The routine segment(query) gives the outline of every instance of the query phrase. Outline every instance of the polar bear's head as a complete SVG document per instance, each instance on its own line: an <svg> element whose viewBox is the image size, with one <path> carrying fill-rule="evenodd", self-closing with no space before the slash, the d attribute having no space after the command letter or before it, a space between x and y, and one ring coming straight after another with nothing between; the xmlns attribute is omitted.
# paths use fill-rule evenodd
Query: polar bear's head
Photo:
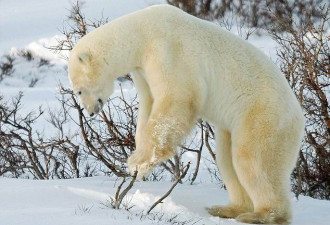
<svg viewBox="0 0 330 225"><path fill-rule="evenodd" d="M102 108L103 105L107 100L110 95L113 91L113 85L115 78L108 73L103 63L100 63L98 57L89 51L86 52L72 51L70 55L68 72L74 93L79 97L81 102L83 106L91 116L98 113Z"/></svg>

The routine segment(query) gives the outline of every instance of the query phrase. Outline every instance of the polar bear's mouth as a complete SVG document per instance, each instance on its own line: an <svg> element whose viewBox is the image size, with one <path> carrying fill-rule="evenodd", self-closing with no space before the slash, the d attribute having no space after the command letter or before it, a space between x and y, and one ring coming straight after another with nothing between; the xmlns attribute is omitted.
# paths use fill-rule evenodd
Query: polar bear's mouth
<svg viewBox="0 0 330 225"><path fill-rule="evenodd" d="M102 99L99 98L97 101L97 103L94 108L94 113L96 114L100 112L103 106L103 102Z"/></svg>
<svg viewBox="0 0 330 225"><path fill-rule="evenodd" d="M92 111L95 111L90 114L91 117L100 112L103 106L103 102L102 99L99 98L97 101L97 103L94 107L94 110Z"/></svg>

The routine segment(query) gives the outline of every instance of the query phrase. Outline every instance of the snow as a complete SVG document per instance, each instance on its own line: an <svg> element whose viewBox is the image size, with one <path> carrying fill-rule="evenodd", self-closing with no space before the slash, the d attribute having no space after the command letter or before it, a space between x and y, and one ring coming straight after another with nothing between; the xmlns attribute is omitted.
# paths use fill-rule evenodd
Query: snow
<svg viewBox="0 0 330 225"><path fill-rule="evenodd" d="M66 180L41 180L15 179L0 177L0 225L55 225L114 224L118 225L135 224L174 224L167 222L175 217L175 221L181 222L191 220L191 224L241 224L233 220L210 217L203 208L214 205L225 205L228 201L228 193L214 182L206 170L213 165L204 157L195 185L179 184L161 206L155 208L152 215L146 216L145 213L153 203L169 189L172 183L168 182L137 182L124 201L124 205L133 206L130 211L113 209L105 206L114 194L120 181L107 177L97 177ZM20 90L24 93L22 111L27 112L38 109L41 104L45 108L58 106L57 96L59 82L69 88L66 61L44 47L52 46L61 35L58 29L62 28L72 0L24 0L0 0L0 62L2 55L9 54L15 57L15 70L11 76L4 79L0 84L0 94L9 99L17 95ZM164 0L88 0L83 8L87 18L96 19L103 15L111 20L120 16L148 6L154 3L164 3ZM292 224L307 225L311 224L318 225L329 223L330 219L330 202L312 199L307 197L300 196L298 201L292 197L294 204L294 216ZM250 41L276 61L275 50L276 45L269 37L261 36L251 36ZM45 135L52 135L52 130L46 122L41 122L38 126L41 130L46 129ZM135 95L135 88L128 84L123 84L125 93ZM33 59L29 61L21 56L22 50L31 52ZM185 159L195 162L197 156L193 153L185 153ZM40 65L41 59L47 59L49 66ZM34 86L30 87L31 79L38 79ZM115 95L119 93L117 87Z"/></svg>
<svg viewBox="0 0 330 225"><path fill-rule="evenodd" d="M115 193L119 182L112 178L100 176L100 177L85 178L66 180L52 180L44 181L17 179L0 178L0 225L26 225L30 224L37 225L81 225L96 224L100 225L113 224L119 225L134 224L138 225L153 224L171 224L157 219L153 220L154 215L161 215L165 218L170 218L178 214L176 220L181 222L191 220L197 224L213 225L220 224L242 224L230 219L222 219L209 216L204 209L206 206L226 204L228 200L227 193L215 184L199 184L195 185L183 184L176 187L169 198L165 199L164 203L156 207L150 216L143 216L153 203L166 193L171 186L170 182L137 182L123 202L133 207L128 211L124 209L116 210L104 205ZM330 220L330 202L317 200L307 197L300 197L299 201L294 199L294 219L292 224L307 225L323 225Z"/></svg>

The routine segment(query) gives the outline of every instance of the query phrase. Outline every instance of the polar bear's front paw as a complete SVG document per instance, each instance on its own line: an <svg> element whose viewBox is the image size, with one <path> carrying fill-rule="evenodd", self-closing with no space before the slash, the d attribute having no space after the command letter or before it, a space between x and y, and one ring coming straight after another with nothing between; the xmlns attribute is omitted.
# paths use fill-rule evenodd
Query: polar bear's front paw
<svg viewBox="0 0 330 225"><path fill-rule="evenodd" d="M151 162L147 160L142 160L138 158L136 154L134 154L128 158L128 167L131 175L134 175L135 171L138 171L137 175L137 179L140 179L147 175L151 172L155 165Z"/></svg>

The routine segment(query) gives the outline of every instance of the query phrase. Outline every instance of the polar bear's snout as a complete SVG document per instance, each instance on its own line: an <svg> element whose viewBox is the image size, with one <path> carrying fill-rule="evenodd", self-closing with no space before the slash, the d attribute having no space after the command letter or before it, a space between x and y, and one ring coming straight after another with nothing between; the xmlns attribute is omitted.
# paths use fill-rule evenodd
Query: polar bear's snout
<svg viewBox="0 0 330 225"><path fill-rule="evenodd" d="M102 99L99 98L94 106L93 111L88 113L90 113L90 116L94 116L94 115L99 113L101 110L103 106L103 102Z"/></svg>
<svg viewBox="0 0 330 225"><path fill-rule="evenodd" d="M91 104L86 104L86 102L82 101L83 106L85 110L87 110L88 113L91 117L99 113L102 109L104 104L102 99L99 98L93 105L93 103Z"/></svg>
<svg viewBox="0 0 330 225"><path fill-rule="evenodd" d="M103 106L103 102L102 99L99 98L97 101L96 105L94 107L94 111L96 114L100 112Z"/></svg>

